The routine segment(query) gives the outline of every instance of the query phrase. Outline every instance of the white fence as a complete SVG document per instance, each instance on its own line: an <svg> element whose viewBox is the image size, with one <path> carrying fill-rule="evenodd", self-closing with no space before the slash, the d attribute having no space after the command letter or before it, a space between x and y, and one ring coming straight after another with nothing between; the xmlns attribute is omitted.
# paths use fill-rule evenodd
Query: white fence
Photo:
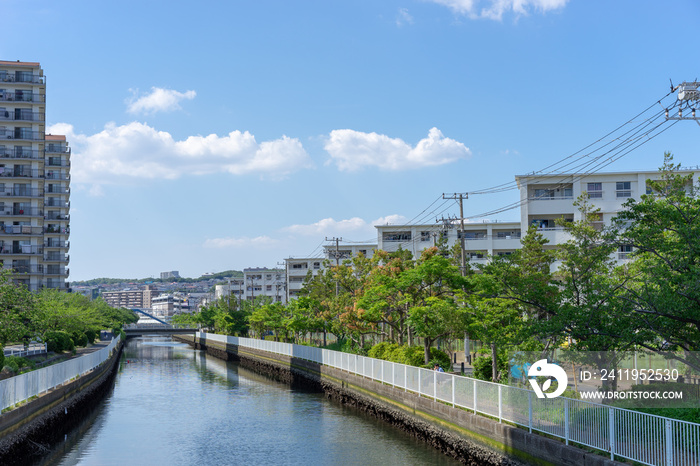
<svg viewBox="0 0 700 466"><path fill-rule="evenodd" d="M4 356L10 356L25 357L43 354L47 354L47 346L44 342L43 344L32 344L26 349L23 347L17 347L13 346L4 348Z"/></svg>
<svg viewBox="0 0 700 466"><path fill-rule="evenodd" d="M515 424L536 432L541 432L564 439L567 444L572 442L610 453L611 459L616 456L633 460L646 465L687 466L700 465L700 425L683 421L561 397L550 399L538 399L533 391L356 355L300 345L204 333L199 332L197 337L210 341L256 349L315 362L425 396L434 400Z"/></svg>
<svg viewBox="0 0 700 466"><path fill-rule="evenodd" d="M0 381L0 411L30 398L41 394L55 387L63 384L90 371L108 359L119 341L119 338L115 338L106 347L92 353L60 363L16 376Z"/></svg>

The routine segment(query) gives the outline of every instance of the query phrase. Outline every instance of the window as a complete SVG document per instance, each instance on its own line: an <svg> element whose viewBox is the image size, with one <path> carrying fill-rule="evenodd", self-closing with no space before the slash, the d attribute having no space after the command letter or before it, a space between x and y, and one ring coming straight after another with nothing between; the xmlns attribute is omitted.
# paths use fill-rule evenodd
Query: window
<svg viewBox="0 0 700 466"><path fill-rule="evenodd" d="M602 183L587 183L587 191L589 198L602 198Z"/></svg>
<svg viewBox="0 0 700 466"><path fill-rule="evenodd" d="M411 241L411 231L400 231L398 232L383 232L383 241L391 242L406 241Z"/></svg>
<svg viewBox="0 0 700 466"><path fill-rule="evenodd" d="M314 262L313 265L313 269L316 270L320 269L320 262Z"/></svg>
<svg viewBox="0 0 700 466"><path fill-rule="evenodd" d="M465 239L470 240L482 239L486 239L486 232L482 231L465 231L464 233L463 231L464 237ZM461 239L462 236L462 232L458 232L458 239Z"/></svg>
<svg viewBox="0 0 700 466"><path fill-rule="evenodd" d="M553 189L535 189L535 199L550 199L554 198L555 193Z"/></svg>
<svg viewBox="0 0 700 466"><path fill-rule="evenodd" d="M620 245L618 251L618 259L622 260L629 259L629 257L633 250L632 245Z"/></svg>
<svg viewBox="0 0 700 466"><path fill-rule="evenodd" d="M307 264L306 263L302 263L300 264L292 264L292 269L305 269L307 268Z"/></svg>
<svg viewBox="0 0 700 466"><path fill-rule="evenodd" d="M430 241L430 235L431 237L430 231L421 231L420 234L421 235L420 239L422 242L429 241Z"/></svg>
<svg viewBox="0 0 700 466"><path fill-rule="evenodd" d="M617 198L626 198L631 197L631 182L627 181L628 182L617 182L616 185L616 190Z"/></svg>

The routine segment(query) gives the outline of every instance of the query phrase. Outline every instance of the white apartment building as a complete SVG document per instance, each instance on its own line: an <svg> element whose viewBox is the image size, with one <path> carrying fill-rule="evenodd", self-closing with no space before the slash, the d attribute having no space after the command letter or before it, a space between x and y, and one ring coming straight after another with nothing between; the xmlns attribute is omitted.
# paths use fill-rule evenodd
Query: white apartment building
<svg viewBox="0 0 700 466"><path fill-rule="evenodd" d="M534 223L553 248L570 239L563 227L556 224L556 220L562 218L566 221L579 221L581 216L573 201L586 192L591 204L600 209L599 220L593 222L601 227L609 224L630 198L638 199L641 194L648 193L647 180L658 180L661 174L657 171L621 172L585 174L531 175L515 176L521 202L519 222L492 221L480 223L465 223L464 230L466 255L469 262L484 263L488 256L509 254L521 247L520 239ZM414 257L418 257L423 249L433 246L441 237L446 237L449 248L460 241L460 222L452 222L447 226L439 224L425 225L384 225L376 226L378 234L378 248L392 252L400 248L411 251ZM632 249L628 246L621 246L617 256L617 260L626 260ZM686 175L694 172L682 169L681 174ZM696 184L699 176L694 174L693 179Z"/></svg>
<svg viewBox="0 0 700 466"><path fill-rule="evenodd" d="M67 290L69 238L70 178L70 151L65 136L45 134L46 92L45 78L38 62L0 61L0 268L12 270L13 281L26 285L30 290L35 291L43 287Z"/></svg>
<svg viewBox="0 0 700 466"><path fill-rule="evenodd" d="M286 277L284 271L280 269L269 269L265 267L261 268L247 268L243 270L244 278L233 278L229 279L228 283L215 286L215 299L230 295L235 299L252 301L259 296L265 296L270 298L274 302L287 303L287 292Z"/></svg>
<svg viewBox="0 0 700 466"><path fill-rule="evenodd" d="M341 264L345 261L362 253L366 257L371 258L377 248L377 244L373 243L340 243L338 244L329 244L324 246L323 257L317 258L291 258L285 259L287 301L296 298L303 287L304 281L309 271L313 277L324 267L324 263L327 259L331 265L335 264L337 258L337 263Z"/></svg>

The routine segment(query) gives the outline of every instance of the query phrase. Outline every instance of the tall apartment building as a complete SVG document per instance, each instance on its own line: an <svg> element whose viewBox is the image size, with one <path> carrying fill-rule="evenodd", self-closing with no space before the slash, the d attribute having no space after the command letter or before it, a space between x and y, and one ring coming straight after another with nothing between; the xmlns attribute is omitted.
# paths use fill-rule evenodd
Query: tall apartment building
<svg viewBox="0 0 700 466"><path fill-rule="evenodd" d="M147 285L142 289L138 289L117 291L103 292L102 297L111 307L120 308L128 308L151 309L153 305L153 301L156 297L160 296L160 292L151 285Z"/></svg>
<svg viewBox="0 0 700 466"><path fill-rule="evenodd" d="M45 134L46 94L46 82L39 62L0 61L0 268L12 270L12 279L34 291L44 287L67 290L69 238L70 178L70 151L65 136Z"/></svg>

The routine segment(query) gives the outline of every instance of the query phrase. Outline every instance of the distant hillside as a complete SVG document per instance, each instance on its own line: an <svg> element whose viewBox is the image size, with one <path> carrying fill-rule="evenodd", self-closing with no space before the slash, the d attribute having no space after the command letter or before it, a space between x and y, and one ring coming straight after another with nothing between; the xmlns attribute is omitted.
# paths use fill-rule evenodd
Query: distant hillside
<svg viewBox="0 0 700 466"><path fill-rule="evenodd" d="M164 279L156 278L145 278L141 279L125 278L98 278L82 281L72 281L71 286L94 286L102 284L114 284L126 282L133 283L156 283L189 282L199 282L209 280L223 280L227 278L232 278L243 277L243 271L229 270L213 274L209 274L196 278L184 278L186 277Z"/></svg>

